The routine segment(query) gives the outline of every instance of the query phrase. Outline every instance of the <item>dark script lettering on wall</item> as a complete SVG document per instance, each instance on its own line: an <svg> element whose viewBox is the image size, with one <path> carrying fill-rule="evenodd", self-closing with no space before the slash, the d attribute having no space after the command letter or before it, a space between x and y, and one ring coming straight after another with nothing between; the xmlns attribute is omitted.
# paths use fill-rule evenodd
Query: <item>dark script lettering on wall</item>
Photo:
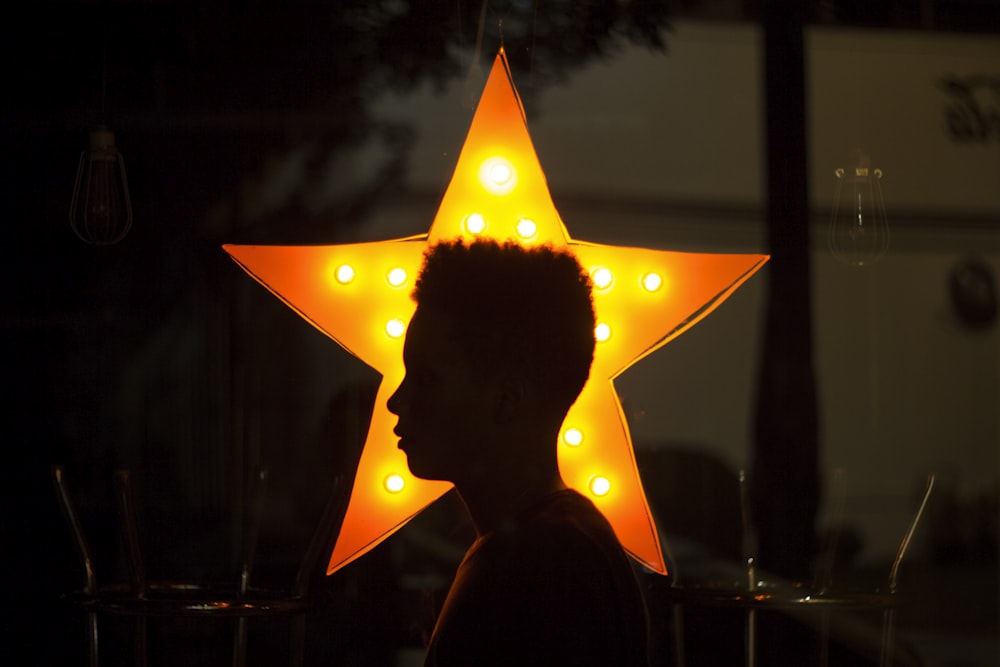
<svg viewBox="0 0 1000 667"><path fill-rule="evenodd" d="M946 76L941 79L940 86L949 100L945 109L946 130L950 139L955 142L988 144L994 142L1000 143L1000 75L972 75L966 77Z"/></svg>

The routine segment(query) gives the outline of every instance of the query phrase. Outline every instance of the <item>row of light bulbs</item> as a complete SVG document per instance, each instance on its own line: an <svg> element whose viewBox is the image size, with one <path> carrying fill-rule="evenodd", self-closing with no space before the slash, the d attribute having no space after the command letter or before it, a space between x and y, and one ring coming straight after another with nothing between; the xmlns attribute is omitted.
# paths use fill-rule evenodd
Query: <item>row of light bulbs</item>
<svg viewBox="0 0 1000 667"><path fill-rule="evenodd" d="M574 426L563 428L560 437L560 441L564 446L576 449L584 443L584 435L582 430ZM589 478L588 487L593 495L599 497L607 496L611 489L611 481L605 477L598 475L594 475ZM406 485L405 478L397 473L389 473L383 480L383 489L391 494L397 494L403 491Z"/></svg>
<svg viewBox="0 0 1000 667"><path fill-rule="evenodd" d="M386 492L393 495L399 494L405 489L406 481L402 474L396 473L391 473L386 475L383 481L383 487ZM611 483L609 479L603 476L597 475L593 475L589 480L588 487L592 494L597 497L604 497L611 491Z"/></svg>
<svg viewBox="0 0 1000 667"><path fill-rule="evenodd" d="M596 291L604 292L609 291L615 281L613 273L605 267L596 267L590 271L591 280ZM640 286L647 292L657 292L663 285L663 276L657 272L649 272L642 275L639 282ZM386 283L391 287L398 288L404 286L409 278L406 270L400 267L395 267L386 272ZM336 282L342 285L347 285L353 282L356 277L356 270L349 264L341 264L333 271Z"/></svg>
<svg viewBox="0 0 1000 667"><path fill-rule="evenodd" d="M609 290L615 281L611 271L603 267L599 267L591 271L591 275L594 286L598 291L605 292ZM663 278L659 273L650 272L643 275L640 280L641 287L648 292L656 292L663 286ZM403 268L396 267L389 270L386 275L386 282L390 287L397 288L404 286L407 282L408 278L407 272ZM355 268L348 264L341 264L335 269L334 274L336 281L342 285L347 285L354 281L356 274ZM386 335L393 339L400 339L405 332L406 326L400 318L392 318L386 322L384 329ZM611 337L612 331L610 325L605 322L599 322L595 327L595 338L598 343L607 342Z"/></svg>

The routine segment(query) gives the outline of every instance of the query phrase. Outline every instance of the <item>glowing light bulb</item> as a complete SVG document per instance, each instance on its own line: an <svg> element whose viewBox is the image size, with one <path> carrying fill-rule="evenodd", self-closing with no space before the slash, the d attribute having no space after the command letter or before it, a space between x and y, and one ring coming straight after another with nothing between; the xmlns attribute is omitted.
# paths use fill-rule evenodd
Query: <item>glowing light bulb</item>
<svg viewBox="0 0 1000 667"><path fill-rule="evenodd" d="M338 283L345 285L351 283L354 279L356 274L354 268L347 264L339 265L335 270L335 278Z"/></svg>
<svg viewBox="0 0 1000 667"><path fill-rule="evenodd" d="M611 484L609 480L602 476L598 476L592 476L589 481L589 486L590 490L595 496L602 497L608 494L611 488Z"/></svg>
<svg viewBox="0 0 1000 667"><path fill-rule="evenodd" d="M612 272L608 269L603 267L596 267L591 273L591 277L594 287L599 290L604 290L610 287L614 280Z"/></svg>
<svg viewBox="0 0 1000 667"><path fill-rule="evenodd" d="M405 486L405 480L401 475L394 473L387 475L383 481L383 485L386 491L393 494L401 492Z"/></svg>
<svg viewBox="0 0 1000 667"><path fill-rule="evenodd" d="M505 159L497 157L485 161L481 167L479 174L481 182L489 192L500 195L507 194L514 188L517 178L512 164Z"/></svg>
<svg viewBox="0 0 1000 667"><path fill-rule="evenodd" d="M643 275L641 279L642 288L649 292L654 292L660 289L663 284L663 277L658 273L654 272L650 272Z"/></svg>
<svg viewBox="0 0 1000 667"><path fill-rule="evenodd" d="M482 215L478 213L472 213L463 220L463 226L466 232L473 235L478 235L485 231L486 223Z"/></svg>
<svg viewBox="0 0 1000 667"><path fill-rule="evenodd" d="M562 437L565 444L569 446L576 447L582 443L583 435L581 431L578 428L572 427L565 430Z"/></svg>
<svg viewBox="0 0 1000 667"><path fill-rule="evenodd" d="M533 220L526 218L522 218L517 222L516 229L517 233L523 240L529 240L535 237L537 233L537 225Z"/></svg>
<svg viewBox="0 0 1000 667"><path fill-rule="evenodd" d="M406 271L403 268L397 267L392 269L387 273L386 278L387 282L393 287L399 287L406 283L407 277Z"/></svg>
<svg viewBox="0 0 1000 667"><path fill-rule="evenodd" d="M608 324L601 322L596 325L595 330L595 338L597 342L606 342L611 336L611 329Z"/></svg>
<svg viewBox="0 0 1000 667"><path fill-rule="evenodd" d="M386 322L385 331L388 336L394 339L401 338L405 331L405 323L401 320L397 318L393 318Z"/></svg>
<svg viewBox="0 0 1000 667"><path fill-rule="evenodd" d="M490 168L490 180L495 184L501 186L506 184L512 177L512 172L509 166L504 164L496 164Z"/></svg>

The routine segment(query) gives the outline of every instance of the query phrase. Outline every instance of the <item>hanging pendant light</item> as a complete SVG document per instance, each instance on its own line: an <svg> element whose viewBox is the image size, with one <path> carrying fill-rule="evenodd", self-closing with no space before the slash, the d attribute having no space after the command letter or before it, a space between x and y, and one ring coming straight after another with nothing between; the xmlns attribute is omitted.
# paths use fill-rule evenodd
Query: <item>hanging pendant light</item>
<svg viewBox="0 0 1000 667"><path fill-rule="evenodd" d="M871 168L869 156L859 152L856 165L850 169L839 168L835 169L836 185L828 235L829 248L834 257L840 261L853 266L865 266L875 263L884 255L889 246L890 234L880 182L884 173L880 168Z"/></svg>
<svg viewBox="0 0 1000 667"><path fill-rule="evenodd" d="M90 133L89 148L81 153L70 208L70 225L78 237L86 243L94 245L110 245L122 241L132 225L132 212L123 157L116 148L114 133L102 125Z"/></svg>

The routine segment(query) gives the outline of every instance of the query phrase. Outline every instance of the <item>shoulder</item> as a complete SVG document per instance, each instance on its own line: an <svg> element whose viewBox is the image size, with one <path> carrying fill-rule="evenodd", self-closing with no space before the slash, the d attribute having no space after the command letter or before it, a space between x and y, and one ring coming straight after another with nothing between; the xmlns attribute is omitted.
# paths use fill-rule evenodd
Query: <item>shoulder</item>
<svg viewBox="0 0 1000 667"><path fill-rule="evenodd" d="M435 634L432 654L444 664L595 665L643 665L646 637L645 612L635 575L609 524L591 502L574 492L550 496L506 529L496 531L476 544L459 570ZM466 662L447 662L445 656L466 656Z"/></svg>
<svg viewBox="0 0 1000 667"><path fill-rule="evenodd" d="M564 547L575 546L588 546L605 549L620 550L619 542L609 522L590 500L572 490L566 490L551 495L534 509L523 516L518 528L524 539L537 541L541 543L555 543Z"/></svg>
<svg viewBox="0 0 1000 667"><path fill-rule="evenodd" d="M631 567L611 526L593 503L575 491L567 490L550 495L520 515L516 522L495 532L483 547L484 557L500 560L510 567L524 567L551 577L554 571L579 573L599 569Z"/></svg>

